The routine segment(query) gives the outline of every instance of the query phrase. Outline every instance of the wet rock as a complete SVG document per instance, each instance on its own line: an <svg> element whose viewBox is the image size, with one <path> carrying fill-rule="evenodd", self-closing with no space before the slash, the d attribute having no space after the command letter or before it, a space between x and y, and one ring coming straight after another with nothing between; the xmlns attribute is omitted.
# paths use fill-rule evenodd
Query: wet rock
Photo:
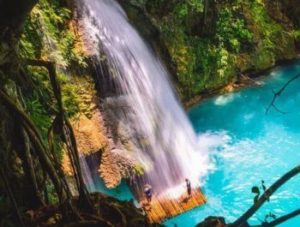
<svg viewBox="0 0 300 227"><path fill-rule="evenodd" d="M88 155L97 151L102 150L107 146L107 139L104 131L102 127L101 126L101 118L100 113L101 112L97 111L92 115L91 119L89 119L84 115L80 115L78 119L72 121L72 124L76 139L79 153L84 155Z"/></svg>
<svg viewBox="0 0 300 227"><path fill-rule="evenodd" d="M210 217L204 218L206 219L202 222L196 225L196 227L224 227L226 226L225 219L222 217L208 216Z"/></svg>
<svg viewBox="0 0 300 227"><path fill-rule="evenodd" d="M82 156L82 155L87 156L92 154L96 152L102 151L106 149L108 143L103 126L100 111L95 111L89 120L86 115L82 114L71 121L77 144L79 155ZM70 161L66 151L64 153L62 162L63 170L68 176L72 176L73 173Z"/></svg>
<svg viewBox="0 0 300 227"><path fill-rule="evenodd" d="M119 149L115 149L113 150L104 152L102 156L102 158L99 170L100 175L103 180L105 184L108 188L113 188L119 185L120 184L122 179L125 178L129 177L129 175L132 171L136 165L136 161L131 157L124 151Z"/></svg>

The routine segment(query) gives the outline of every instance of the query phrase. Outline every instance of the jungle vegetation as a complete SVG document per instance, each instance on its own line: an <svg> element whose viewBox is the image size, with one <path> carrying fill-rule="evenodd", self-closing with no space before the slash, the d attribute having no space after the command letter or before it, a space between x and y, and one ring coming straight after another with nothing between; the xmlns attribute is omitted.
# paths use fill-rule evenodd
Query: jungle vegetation
<svg viewBox="0 0 300 227"><path fill-rule="evenodd" d="M65 0L1 0L0 6L0 226L32 226L40 224L48 225L87 226L135 226L148 225L145 217L130 202L121 202L101 194L90 194L83 183L75 137L69 119L82 111L83 101L77 91L76 78L82 78L86 74L92 74L89 60L82 49L77 33L73 12L73 2ZM165 62L172 74L182 100L186 102L198 95L211 92L237 80L239 72L248 73L256 73L274 66L278 62L295 58L300 44L300 6L297 0L175 0L131 0L121 1L131 20ZM268 198L284 183L300 172L300 167L296 167L281 178L257 198L256 202L249 210L230 226L246 226L247 221ZM67 152L72 163L77 196L73 196L61 167L62 152ZM299 210L261 226L272 226L300 214Z"/></svg>

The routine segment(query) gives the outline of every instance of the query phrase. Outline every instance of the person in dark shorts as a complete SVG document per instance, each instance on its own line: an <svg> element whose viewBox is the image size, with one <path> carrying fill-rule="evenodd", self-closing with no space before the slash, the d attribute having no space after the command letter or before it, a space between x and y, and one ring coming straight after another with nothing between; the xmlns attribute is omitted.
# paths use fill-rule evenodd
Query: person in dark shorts
<svg viewBox="0 0 300 227"><path fill-rule="evenodd" d="M144 191L146 198L149 204L151 202L152 198L152 189L151 185L147 184L144 186Z"/></svg>
<svg viewBox="0 0 300 227"><path fill-rule="evenodd" d="M187 191L188 197L191 197L192 191L191 187L191 183L189 179L186 178L185 180L186 182Z"/></svg>

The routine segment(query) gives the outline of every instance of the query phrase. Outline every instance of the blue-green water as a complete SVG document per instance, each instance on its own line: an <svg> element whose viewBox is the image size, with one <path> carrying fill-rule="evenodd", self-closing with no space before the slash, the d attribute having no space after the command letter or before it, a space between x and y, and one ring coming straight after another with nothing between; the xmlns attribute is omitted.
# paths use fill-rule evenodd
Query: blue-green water
<svg viewBox="0 0 300 227"><path fill-rule="evenodd" d="M300 163L300 79L296 80L290 84L276 102L276 106L287 114L282 114L272 109L267 115L265 111L273 96L272 90L278 90L288 80L300 72L300 61L291 65L274 69L267 78L261 82L261 86L244 89L241 91L209 99L194 107L188 113L195 130L199 135L199 141L203 149L210 149L212 160L215 164L215 170L208 175L203 189L208 199L208 203L204 206L200 207L169 220L165 224L169 226L194 226L207 216L212 215L224 216L229 221L233 221L252 205L254 196L251 192L252 186L260 186L261 180L264 180L267 187L289 170ZM251 224L258 224L259 220L263 220L266 214L271 211L279 217L300 207L300 176L296 176L271 197L270 202L265 204L250 221ZM295 227L300 226L300 217L297 217L279 226L286 227ZM124 185L120 189L120 195L113 194L118 197L128 198L122 192Z"/></svg>

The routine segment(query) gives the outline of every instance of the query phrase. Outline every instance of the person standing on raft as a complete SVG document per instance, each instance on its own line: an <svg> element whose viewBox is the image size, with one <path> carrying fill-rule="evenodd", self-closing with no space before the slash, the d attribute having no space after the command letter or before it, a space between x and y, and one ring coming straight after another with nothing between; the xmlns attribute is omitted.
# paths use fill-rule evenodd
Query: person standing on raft
<svg viewBox="0 0 300 227"><path fill-rule="evenodd" d="M144 191L146 198L149 204L151 202L152 198L152 189L151 185L147 184L144 186Z"/></svg>
<svg viewBox="0 0 300 227"><path fill-rule="evenodd" d="M191 187L191 183L189 179L186 178L185 180L186 182L187 191L188 197L191 197L192 191Z"/></svg>

